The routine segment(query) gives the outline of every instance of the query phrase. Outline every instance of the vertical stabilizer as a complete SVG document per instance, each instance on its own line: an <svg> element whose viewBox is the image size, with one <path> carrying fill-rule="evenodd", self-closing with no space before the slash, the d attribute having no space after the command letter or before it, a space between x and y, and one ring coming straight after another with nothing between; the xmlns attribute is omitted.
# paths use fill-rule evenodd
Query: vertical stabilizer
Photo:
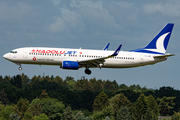
<svg viewBox="0 0 180 120"><path fill-rule="evenodd" d="M135 52L139 52L152 53L161 54L165 54L169 41L172 31L174 24L172 23L168 23L153 39L148 45L143 48L134 50L131 51Z"/></svg>

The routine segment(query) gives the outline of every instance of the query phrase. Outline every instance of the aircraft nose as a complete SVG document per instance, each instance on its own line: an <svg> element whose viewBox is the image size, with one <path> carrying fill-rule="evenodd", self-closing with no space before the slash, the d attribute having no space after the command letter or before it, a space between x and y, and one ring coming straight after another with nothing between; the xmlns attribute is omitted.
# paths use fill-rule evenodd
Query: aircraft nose
<svg viewBox="0 0 180 120"><path fill-rule="evenodd" d="M8 59L8 57L7 53L3 55L4 60L5 59Z"/></svg>

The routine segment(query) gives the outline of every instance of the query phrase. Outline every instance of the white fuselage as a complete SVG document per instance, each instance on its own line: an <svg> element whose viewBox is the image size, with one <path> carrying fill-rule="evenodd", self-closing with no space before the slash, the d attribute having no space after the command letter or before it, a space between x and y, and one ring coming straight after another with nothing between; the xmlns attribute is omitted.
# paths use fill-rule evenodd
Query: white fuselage
<svg viewBox="0 0 180 120"><path fill-rule="evenodd" d="M76 61L76 62L84 60L91 60L100 58L105 57L112 54L114 51L93 50L83 49L73 49L57 48L37 47L23 47L25 48L21 48L15 49L11 52L4 55L3 57L8 60L14 63L21 64L29 64L48 65L56 65L61 66L63 61L67 60L72 61ZM167 59L163 57L161 58L153 58L158 54L153 54L136 52L132 52L120 51L118 55L114 57L106 59L105 60L101 67L108 68L126 68L142 66L147 65L151 65L165 60ZM88 66L91 67L98 67L96 66ZM85 66L79 66L82 67L87 67Z"/></svg>

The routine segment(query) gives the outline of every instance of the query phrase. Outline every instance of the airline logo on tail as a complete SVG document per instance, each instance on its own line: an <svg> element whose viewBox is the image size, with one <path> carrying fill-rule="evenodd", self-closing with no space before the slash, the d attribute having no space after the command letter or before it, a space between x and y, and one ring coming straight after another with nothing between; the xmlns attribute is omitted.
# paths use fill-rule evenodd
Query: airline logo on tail
<svg viewBox="0 0 180 120"><path fill-rule="evenodd" d="M172 23L168 23L154 38L148 45L143 48L138 49L130 51L133 52L139 52L146 53L161 54L165 54L166 52L167 47L171 34L174 24Z"/></svg>
<svg viewBox="0 0 180 120"><path fill-rule="evenodd" d="M143 49L146 50L159 53L165 53L166 51L164 47L164 41L166 37L170 32L166 33L159 37L157 41L156 42L156 49Z"/></svg>

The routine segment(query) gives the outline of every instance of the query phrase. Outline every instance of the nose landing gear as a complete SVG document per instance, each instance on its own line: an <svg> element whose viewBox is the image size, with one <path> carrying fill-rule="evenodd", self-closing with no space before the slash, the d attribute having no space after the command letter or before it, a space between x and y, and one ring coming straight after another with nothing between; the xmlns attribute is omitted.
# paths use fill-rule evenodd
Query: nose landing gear
<svg viewBox="0 0 180 120"><path fill-rule="evenodd" d="M22 69L21 64L19 64L19 68L18 68L21 72Z"/></svg>
<svg viewBox="0 0 180 120"><path fill-rule="evenodd" d="M17 68L21 71L22 69L22 67Z"/></svg>

